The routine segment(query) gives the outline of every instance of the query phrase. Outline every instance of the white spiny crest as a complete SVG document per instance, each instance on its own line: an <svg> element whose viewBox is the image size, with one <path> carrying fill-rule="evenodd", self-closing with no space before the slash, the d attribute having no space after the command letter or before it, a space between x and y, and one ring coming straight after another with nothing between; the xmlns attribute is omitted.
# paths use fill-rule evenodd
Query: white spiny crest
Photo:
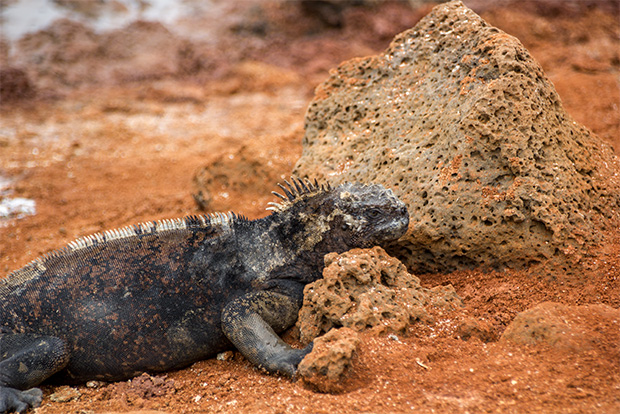
<svg viewBox="0 0 620 414"><path fill-rule="evenodd" d="M283 180L286 185L279 183L276 185L281 188L285 195L283 195L275 191L271 193L284 201L278 202L269 202L266 209L275 212L280 212L285 210L299 200L303 199L308 196L314 195L320 192L332 190L330 184L319 184L315 178L314 183L307 179L303 179L291 176L292 183L287 180Z"/></svg>
<svg viewBox="0 0 620 414"><path fill-rule="evenodd" d="M145 222L134 225L121 228L108 230L80 238L69 243L67 248L71 251L89 247L100 243L127 238L139 235L191 228L198 228L210 226L226 226L237 217L234 213L218 213L220 212L207 215L189 216L178 218L155 221Z"/></svg>

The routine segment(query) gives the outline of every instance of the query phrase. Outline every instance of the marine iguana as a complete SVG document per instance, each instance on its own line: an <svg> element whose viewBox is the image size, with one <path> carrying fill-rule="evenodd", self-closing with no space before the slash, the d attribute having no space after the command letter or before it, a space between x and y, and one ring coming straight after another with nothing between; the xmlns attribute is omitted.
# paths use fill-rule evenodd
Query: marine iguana
<svg viewBox="0 0 620 414"><path fill-rule="evenodd" d="M42 392L36 386L48 378L55 382L78 383L94 379L111 381L129 378L144 372L157 372L182 367L234 347L253 363L269 372L293 376L300 361L313 348L293 349L276 335L295 323L302 302L304 286L322 276L324 254L380 244L398 239L406 232L409 220L406 206L383 186L348 183L336 187L294 178L279 185L285 195L273 191L282 201L269 204L273 214L251 221L234 213L203 215L145 223L84 237L38 259L0 281L0 414L12 411L22 412L41 403Z"/></svg>

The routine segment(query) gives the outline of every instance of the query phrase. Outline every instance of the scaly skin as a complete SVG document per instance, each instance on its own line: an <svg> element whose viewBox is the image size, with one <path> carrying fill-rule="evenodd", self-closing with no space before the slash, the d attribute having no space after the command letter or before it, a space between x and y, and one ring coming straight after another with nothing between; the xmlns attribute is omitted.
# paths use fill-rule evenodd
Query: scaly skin
<svg viewBox="0 0 620 414"><path fill-rule="evenodd" d="M158 372L185 366L235 347L255 365L273 373L293 376L300 361L312 348L293 349L277 336L294 324L301 305L304 286L322 276L324 254L385 243L400 238L408 228L407 208L391 192L378 185L345 184L336 188L298 179L281 187L286 195L275 194L284 200L271 206L273 213L265 218L251 221L231 213L146 223L77 240L63 249L36 260L0 281L0 413L24 411L41 403L41 392L34 387L47 379L68 383L78 383L94 379L111 381L129 378L144 372Z"/></svg>

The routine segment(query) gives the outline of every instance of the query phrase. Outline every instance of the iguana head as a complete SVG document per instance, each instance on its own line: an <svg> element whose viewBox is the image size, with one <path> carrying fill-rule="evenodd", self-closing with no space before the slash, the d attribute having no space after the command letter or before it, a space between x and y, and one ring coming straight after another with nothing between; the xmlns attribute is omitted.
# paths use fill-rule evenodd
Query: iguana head
<svg viewBox="0 0 620 414"><path fill-rule="evenodd" d="M368 185L357 183L346 183L334 188L329 185L319 185L293 178L293 184L286 182L289 188L280 185L287 197L274 193L286 201L279 203L272 203L271 209L277 212L294 216L301 226L296 242L304 250L316 249L341 252L358 247L363 248L386 243L397 239L404 235L408 228L409 218L406 205L395 196L392 191L376 184Z"/></svg>
<svg viewBox="0 0 620 414"><path fill-rule="evenodd" d="M395 196L391 190L379 185L365 185L357 183L345 183L335 188L327 199L328 203L333 203L332 211L328 215L331 219L332 232L342 233L342 239L346 241L350 247L367 247L395 240L404 235L408 228L409 217L406 205Z"/></svg>

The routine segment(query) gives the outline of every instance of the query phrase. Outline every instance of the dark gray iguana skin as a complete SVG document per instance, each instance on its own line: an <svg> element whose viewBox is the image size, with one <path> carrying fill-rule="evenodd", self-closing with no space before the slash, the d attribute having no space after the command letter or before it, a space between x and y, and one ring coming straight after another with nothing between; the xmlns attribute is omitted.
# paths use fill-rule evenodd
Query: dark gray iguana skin
<svg viewBox="0 0 620 414"><path fill-rule="evenodd" d="M357 247L368 247L397 239L407 231L409 218L405 205L388 190L378 185L345 184L336 188L296 179L281 187L287 196L274 193L285 201L271 204L272 215L252 221L231 213L152 222L97 234L74 241L65 248L36 260L0 281L0 413L26 410L41 403L41 391L34 387L49 378L56 382L77 383L94 379L111 381L125 379L146 371L155 372L181 367L234 347L253 363L270 372L293 376L299 362L311 349L296 350L285 343L276 335L295 323L302 300L304 286L322 276L324 254L331 252L342 252Z"/></svg>

